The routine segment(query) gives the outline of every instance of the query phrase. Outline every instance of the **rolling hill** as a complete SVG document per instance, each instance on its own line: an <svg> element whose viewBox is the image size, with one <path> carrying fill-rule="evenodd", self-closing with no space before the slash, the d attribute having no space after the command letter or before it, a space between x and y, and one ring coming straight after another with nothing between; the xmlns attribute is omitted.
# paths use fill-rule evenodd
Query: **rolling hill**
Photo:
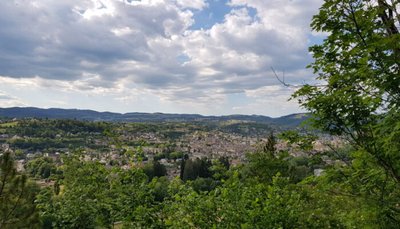
<svg viewBox="0 0 400 229"><path fill-rule="evenodd" d="M38 118L61 119L74 119L92 121L130 122L218 122L234 120L238 121L262 123L280 126L295 127L299 126L303 121L309 118L309 115L305 113L293 114L276 118L272 118L267 116L257 115L238 115L216 116L205 116L197 114L178 114L156 113L146 113L136 112L126 113L100 112L91 110L69 109L52 108L46 109L31 107L14 107L10 108L0 108L0 117L17 118Z"/></svg>

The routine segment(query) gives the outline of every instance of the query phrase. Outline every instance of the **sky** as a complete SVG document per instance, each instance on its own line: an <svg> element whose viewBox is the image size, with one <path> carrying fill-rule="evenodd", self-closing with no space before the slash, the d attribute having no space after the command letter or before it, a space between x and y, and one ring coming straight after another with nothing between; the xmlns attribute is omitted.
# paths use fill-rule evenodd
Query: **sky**
<svg viewBox="0 0 400 229"><path fill-rule="evenodd" d="M307 67L313 60L308 47L323 40L323 34L310 31L310 21L322 4L322 0L56 0L9 0L0 2L0 88L0 107L26 106L88 109L126 113L135 112L196 113L205 115L256 114L275 117L303 111L295 101L288 101L295 88L283 86L276 78L271 68L275 69L279 76L285 76L285 81L293 85L300 85L312 82L315 77Z"/></svg>

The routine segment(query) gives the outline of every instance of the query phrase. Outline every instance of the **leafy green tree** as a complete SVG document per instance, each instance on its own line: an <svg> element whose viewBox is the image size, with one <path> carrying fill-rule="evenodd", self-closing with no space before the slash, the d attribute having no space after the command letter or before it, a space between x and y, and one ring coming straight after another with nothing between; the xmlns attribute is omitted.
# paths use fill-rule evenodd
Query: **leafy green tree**
<svg viewBox="0 0 400 229"><path fill-rule="evenodd" d="M246 156L248 163L243 167L241 171L242 175L248 178L256 179L260 182L264 182L267 183L271 182L274 176L279 173L282 177L288 177L289 173L289 164L287 159L291 156L285 151L276 151L276 141L275 137L272 133L268 138L268 140L262 148L262 149L256 152L247 154Z"/></svg>
<svg viewBox="0 0 400 229"><path fill-rule="evenodd" d="M194 160L189 159L185 161L185 163L182 180L186 181L187 180L195 180L197 177L208 178L212 176L210 169L211 165L212 167L212 163L209 159L205 158L197 158Z"/></svg>
<svg viewBox="0 0 400 229"><path fill-rule="evenodd" d="M310 134L301 134L297 131L293 130L289 130L289 131L282 132L279 136L280 139L284 140L293 147L294 146L300 150L306 153L310 151L314 148L312 143L318 138L314 135Z"/></svg>
<svg viewBox="0 0 400 229"><path fill-rule="evenodd" d="M220 157L219 159L215 160L212 161L212 166L209 168L211 173L212 173L212 177L216 180L225 180L227 179L229 175L228 173L230 166L229 160L228 157Z"/></svg>
<svg viewBox="0 0 400 229"><path fill-rule="evenodd" d="M397 228L400 224L399 194L400 184L400 127L400 36L399 32L400 20L399 11L400 1L373 0L326 0L318 15L314 16L312 23L312 29L329 34L322 44L316 45L310 48L315 60L310 66L318 76L318 80L323 82L319 85L305 85L293 95L301 104L314 115L314 125L319 128L331 134L346 137L350 142L353 148L350 156L352 160L350 167L332 169L331 181L341 192L347 195L364 196L379 225L386 228Z"/></svg>
<svg viewBox="0 0 400 229"><path fill-rule="evenodd" d="M35 203L35 197L39 190L37 186L29 181L25 175L18 174L15 168L14 161L10 153L8 152L0 153L0 228L39 228L39 220Z"/></svg>
<svg viewBox="0 0 400 229"><path fill-rule="evenodd" d="M36 177L45 179L50 177L50 175L55 174L57 171L56 167L52 159L48 157L40 157L35 159L31 160L27 163L26 168L27 172L33 177Z"/></svg>
<svg viewBox="0 0 400 229"><path fill-rule="evenodd" d="M218 184L219 183L215 180L211 178L205 178L199 177L190 183L190 184L196 192L208 192L214 189Z"/></svg>
<svg viewBox="0 0 400 229"><path fill-rule="evenodd" d="M152 180L149 184L149 189L153 192L154 200L160 202L162 202L165 198L169 196L168 191L169 181L167 177L163 176L162 177L158 177Z"/></svg>
<svg viewBox="0 0 400 229"><path fill-rule="evenodd" d="M152 162L146 165L143 169L144 173L147 175L149 180L151 180L155 177L160 177L165 176L167 175L167 171L165 166L158 161L157 160L153 160Z"/></svg>
<svg viewBox="0 0 400 229"><path fill-rule="evenodd" d="M147 177L140 169L134 168L127 170L123 170L119 168L108 168L104 165L97 162L88 162L82 161L77 157L72 156L72 158L65 158L64 173L63 185L58 195L56 194L49 196L49 193L43 193L39 199L40 213L42 217L42 221L57 228L81 228L112 227L117 222L129 221L136 208L140 206L146 206L146 203L153 201L153 195L149 192L147 184Z"/></svg>
<svg viewBox="0 0 400 229"><path fill-rule="evenodd" d="M330 33L321 45L316 45L310 48L316 61L310 65L318 75L318 79L324 81L326 85L306 85L295 94L303 106L313 113L315 117L314 122L320 128L333 134L346 135L351 139L357 149L361 149L375 157L378 165L384 168L390 177L400 183L400 167L398 161L399 157L397 153L387 153L384 142L388 139L382 137L384 127L388 136L398 136L398 130L382 124L386 123L393 127L397 126L400 106L400 46L400 36L398 31L399 21L398 10L400 3L393 1L328 0L322 7L319 14L314 17L312 24L313 30Z"/></svg>
<svg viewBox="0 0 400 229"><path fill-rule="evenodd" d="M326 197L318 199L290 184L287 178L284 178L279 175L273 177L270 184L262 183L255 183L250 180L243 180L236 170L231 177L222 185L209 192L195 192L191 187L184 184L178 184L174 193L169 196L173 197L164 201L163 208L163 221L167 227L176 228L328 228L332 227L339 228L345 226L336 219L333 213L336 208L331 209L322 204L328 202Z"/></svg>

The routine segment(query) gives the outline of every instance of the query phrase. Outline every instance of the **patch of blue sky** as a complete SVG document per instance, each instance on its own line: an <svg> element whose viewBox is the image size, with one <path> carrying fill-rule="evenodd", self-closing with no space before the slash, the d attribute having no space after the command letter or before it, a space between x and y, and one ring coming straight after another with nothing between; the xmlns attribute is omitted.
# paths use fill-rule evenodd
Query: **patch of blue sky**
<svg viewBox="0 0 400 229"><path fill-rule="evenodd" d="M252 18L255 18L257 14L257 10L255 8L247 7L248 13Z"/></svg>
<svg viewBox="0 0 400 229"><path fill-rule="evenodd" d="M225 16L234 9L239 9L244 7L233 7L228 5L229 0L207 0L208 6L202 10L194 11L194 19L195 23L191 27L190 29L195 30L206 29L210 29L214 25L218 23L223 23ZM257 13L256 9L247 7L248 13L254 19Z"/></svg>
<svg viewBox="0 0 400 229"><path fill-rule="evenodd" d="M194 18L195 22L192 26L191 29L196 30L203 29L207 29L211 28L214 24L223 22L224 20L224 16L230 12L232 8L228 5L227 4L228 0L210 0L207 2L209 6L203 9L204 10L194 11Z"/></svg>
<svg viewBox="0 0 400 229"><path fill-rule="evenodd" d="M309 45L318 45L322 44L324 40L326 37L327 36L319 35L314 35L310 33L307 37Z"/></svg>
<svg viewBox="0 0 400 229"><path fill-rule="evenodd" d="M191 59L189 56L183 53L179 55L176 57L176 61L177 59L178 63L182 64L186 64L185 63L190 61Z"/></svg>

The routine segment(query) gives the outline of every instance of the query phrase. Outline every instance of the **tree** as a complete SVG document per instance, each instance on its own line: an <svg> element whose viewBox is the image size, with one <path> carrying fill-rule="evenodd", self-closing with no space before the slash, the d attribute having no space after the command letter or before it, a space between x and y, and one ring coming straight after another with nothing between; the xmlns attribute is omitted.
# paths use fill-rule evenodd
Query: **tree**
<svg viewBox="0 0 400 229"><path fill-rule="evenodd" d="M163 213L165 226L173 228L332 228L344 228L332 215L334 209L326 208L322 209L315 205L314 198L303 191L300 192L290 185L287 178L283 178L278 175L274 176L270 184L248 182L249 180L240 178L238 172L234 170L234 174L223 184L208 192L196 192L185 184L179 186L178 191L163 203ZM328 199L318 200L326 203Z"/></svg>
<svg viewBox="0 0 400 229"><path fill-rule="evenodd" d="M182 178L182 180L186 181L187 180L193 180L197 178L198 174L195 167L194 162L190 159L189 159L185 161Z"/></svg>
<svg viewBox="0 0 400 229"><path fill-rule="evenodd" d="M188 154L184 154L182 157L180 165L180 178L183 179L185 167L186 162L189 158Z"/></svg>
<svg viewBox="0 0 400 229"><path fill-rule="evenodd" d="M187 180L195 180L197 177L208 178L212 176L210 169L212 165L211 161L205 157L200 159L198 157L194 160L189 159L185 161L185 164L183 173L182 180L186 181Z"/></svg>
<svg viewBox="0 0 400 229"><path fill-rule="evenodd" d="M263 152L268 153L272 156L271 157L275 156L276 148L276 139L273 133L271 132L268 137L267 141L263 148Z"/></svg>
<svg viewBox="0 0 400 229"><path fill-rule="evenodd" d="M248 162L243 168L241 172L242 172L244 176L250 179L257 179L258 182L267 183L271 182L274 176L279 173L282 177L288 177L289 167L288 160L289 156L288 152L284 151L280 151L276 150L276 140L275 136L271 133L268 137L267 142L263 145L261 149L253 153L250 153L246 155Z"/></svg>
<svg viewBox="0 0 400 229"><path fill-rule="evenodd" d="M151 163L146 165L143 169L144 172L147 176L150 182L154 177L160 177L165 176L167 175L167 171L165 166L158 161L157 160L153 160Z"/></svg>
<svg viewBox="0 0 400 229"><path fill-rule="evenodd" d="M310 48L315 60L309 67L318 75L317 79L323 82L323 85L305 85L292 96L298 99L300 103L314 115L314 125L328 133L345 137L349 140L354 148L352 152L353 162L351 167L335 170L344 174L347 180L341 184L349 184L341 190L351 190L352 194L367 196L376 209L381 224L390 227L400 224L400 210L398 206L400 182L400 46L399 25L400 27L399 1L371 0L326 0L320 10L319 14L314 17L311 25L314 30L329 34L322 44L316 45Z"/></svg>
<svg viewBox="0 0 400 229"><path fill-rule="evenodd" d="M166 176L167 174L166 167L158 161L153 161L153 165L154 175L155 177L159 177Z"/></svg>
<svg viewBox="0 0 400 229"><path fill-rule="evenodd" d="M212 166L209 168L211 173L212 173L212 177L216 180L223 180L227 179L229 174L228 173L230 166L229 158L225 156L223 156L219 158L212 161Z"/></svg>
<svg viewBox="0 0 400 229"><path fill-rule="evenodd" d="M397 11L400 3L391 3L382 0L376 1L344 0L328 0L322 7L319 14L314 17L312 27L317 31L331 33L322 45L316 45L310 48L316 61L309 66L319 75L318 79L328 83L322 86L314 85L306 85L297 92L294 96L299 99L300 103L315 115L315 125L333 134L343 134L348 136L358 148L362 148L375 157L380 165L384 168L393 179L400 183L400 166L394 158L399 159L398 155L386 155L382 147L378 144L380 123L389 118L394 121L393 116L398 116L400 107L400 35L398 31L400 17Z"/></svg>
<svg viewBox="0 0 400 229"><path fill-rule="evenodd" d="M93 228L100 227L111 228L116 222L127 221L131 221L135 210L139 207L146 207L148 203L152 202L154 198L147 186L147 177L140 168L133 168L126 170L116 167L110 168L98 162L80 160L75 154L65 158L65 164L63 165L64 175L62 180L63 188L58 194L51 195L50 190L45 190L39 195L38 202L43 223L47 225L52 225L57 228ZM162 190L160 190L157 197L162 196Z"/></svg>
<svg viewBox="0 0 400 229"><path fill-rule="evenodd" d="M49 176L55 173L57 169L52 159L48 157L40 157L29 161L26 165L26 169L29 174L33 177L36 177L44 179L51 177Z"/></svg>
<svg viewBox="0 0 400 229"><path fill-rule="evenodd" d="M29 182L26 176L18 174L15 168L14 161L10 153L6 152L0 155L0 228L39 228L39 221L34 201L39 189L35 184Z"/></svg>

